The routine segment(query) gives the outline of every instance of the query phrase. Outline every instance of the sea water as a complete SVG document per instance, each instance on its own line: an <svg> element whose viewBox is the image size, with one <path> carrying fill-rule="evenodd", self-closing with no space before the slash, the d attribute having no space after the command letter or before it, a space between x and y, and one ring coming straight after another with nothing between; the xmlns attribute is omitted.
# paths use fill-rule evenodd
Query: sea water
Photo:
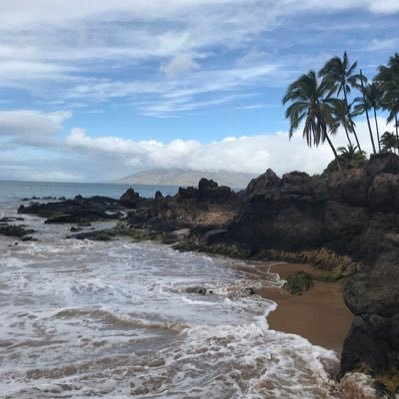
<svg viewBox="0 0 399 399"><path fill-rule="evenodd" d="M194 253L180 253L165 245L121 239L106 242L66 239L71 225L48 225L36 216L23 215L24 220L18 222L36 230L37 242L18 242L12 238L0 236L0 397L20 399L63 398L227 398L335 398L333 381L327 371L338 364L337 353L311 344L301 336L270 330L266 317L277 307L276 303L255 295L248 297L246 287L281 286L282 282L275 273L266 273L261 277L242 271L240 261ZM94 194L118 197L126 188L112 185L95 186L49 184L47 189L39 184L0 183L0 216L16 216L16 209L22 198L32 196L67 196ZM211 294L205 296L187 292L187 287L204 286ZM112 222L92 224L96 228L110 227Z"/></svg>

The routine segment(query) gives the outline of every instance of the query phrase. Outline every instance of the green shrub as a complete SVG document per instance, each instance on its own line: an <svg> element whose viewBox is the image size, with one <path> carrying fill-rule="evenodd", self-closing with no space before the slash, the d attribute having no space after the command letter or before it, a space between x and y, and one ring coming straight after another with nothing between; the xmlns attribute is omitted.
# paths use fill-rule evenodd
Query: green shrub
<svg viewBox="0 0 399 399"><path fill-rule="evenodd" d="M296 272L288 277L286 283L284 287L293 295L299 295L303 292L309 290L313 286L314 282L313 276L305 272L300 271Z"/></svg>

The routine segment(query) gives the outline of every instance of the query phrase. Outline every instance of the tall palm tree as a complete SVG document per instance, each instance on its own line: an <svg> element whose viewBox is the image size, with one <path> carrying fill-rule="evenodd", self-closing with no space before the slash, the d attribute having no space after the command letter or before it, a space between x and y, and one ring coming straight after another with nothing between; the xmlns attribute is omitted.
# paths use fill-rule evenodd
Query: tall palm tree
<svg viewBox="0 0 399 399"><path fill-rule="evenodd" d="M382 150L385 151L395 152L395 150L398 146L395 134L392 132L387 131L381 136L381 140Z"/></svg>
<svg viewBox="0 0 399 399"><path fill-rule="evenodd" d="M340 57L334 57L328 61L320 71L319 76L326 78L331 86L331 90L339 96L342 92L347 106L349 107L348 96L350 93L352 88L359 88L359 81L362 81L363 77L359 74L355 73L357 66L357 61L352 64L350 64L347 53L345 50L342 60ZM357 144L360 150L360 146L356 131L354 132Z"/></svg>
<svg viewBox="0 0 399 399"><path fill-rule="evenodd" d="M369 130L370 138L372 144L373 152L375 155L376 153L376 149L372 130L368 111L371 110L372 106L366 95L366 89L364 84L363 79L362 71L360 71L360 75L362 76L361 81L361 89L362 97L359 97L355 98L354 103L356 103L355 109L355 113L358 115L365 113Z"/></svg>
<svg viewBox="0 0 399 399"><path fill-rule="evenodd" d="M332 132L336 132L341 125L344 129L350 146L352 146L352 141L351 141L349 133L353 133L355 130L355 124L352 118L356 115L352 109L352 103L348 106L345 100L335 98L331 98L328 102L330 103L333 109L333 117L334 123L331 128ZM358 148L360 146L355 146Z"/></svg>
<svg viewBox="0 0 399 399"><path fill-rule="evenodd" d="M336 150L329 136L330 127L334 125L333 116L333 110L329 102L331 92L331 88L328 81L324 79L319 82L315 71L311 71L299 77L297 80L290 84L283 99L283 104L291 102L286 111L286 117L290 122L289 138L291 138L302 122L304 122L303 135L309 146L313 145L317 146L327 140L333 152L340 171L341 167Z"/></svg>
<svg viewBox="0 0 399 399"><path fill-rule="evenodd" d="M378 73L375 78L375 80L380 86L383 92L382 101L381 101L384 109L388 110L389 114L387 119L388 123L394 121L397 141L398 145L398 152L399 150L399 127L398 123L399 105L399 53L396 53L390 57L387 66L380 66L378 69Z"/></svg>
<svg viewBox="0 0 399 399"><path fill-rule="evenodd" d="M378 123L377 118L377 109L380 109L382 105L382 101L383 93L380 86L375 81L374 83L368 84L365 88L365 96L371 107L373 109L377 135L379 152L381 152L380 139Z"/></svg>

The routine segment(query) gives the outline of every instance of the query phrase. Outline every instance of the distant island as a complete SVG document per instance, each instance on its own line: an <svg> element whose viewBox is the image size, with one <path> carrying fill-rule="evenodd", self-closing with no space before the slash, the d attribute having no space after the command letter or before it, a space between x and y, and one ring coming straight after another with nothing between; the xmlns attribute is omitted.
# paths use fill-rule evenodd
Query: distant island
<svg viewBox="0 0 399 399"><path fill-rule="evenodd" d="M226 171L217 171L217 172L180 169L152 169L150 170L142 171L111 182L117 184L136 184L155 185L188 186L196 186L199 180L203 177L217 181L220 185L224 185L235 188L245 188L251 180L256 175L254 174Z"/></svg>

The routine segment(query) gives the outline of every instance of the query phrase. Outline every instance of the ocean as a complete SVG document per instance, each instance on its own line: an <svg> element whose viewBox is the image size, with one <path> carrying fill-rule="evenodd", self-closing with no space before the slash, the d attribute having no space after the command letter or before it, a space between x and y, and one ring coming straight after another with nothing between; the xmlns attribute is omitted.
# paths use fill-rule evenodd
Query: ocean
<svg viewBox="0 0 399 399"><path fill-rule="evenodd" d="M23 215L24 220L18 222L36 230L37 242L21 242L0 235L0 398L21 399L66 398L203 398L212 399L251 398L337 398L333 392L335 382L326 370L338 366L336 352L312 345L301 336L270 330L266 317L278 306L273 301L246 294L248 287L279 286L283 283L275 273L268 273L261 282L257 276L247 271L255 264L204 254L176 252L170 246L149 242L135 242L129 239L120 239L107 242L67 239L71 225L47 225L39 217ZM73 197L77 195L105 195L118 198L128 186L104 184L80 184L0 182L0 217L17 215L16 210L24 197ZM165 194L175 194L176 187L141 187L135 187L142 196L153 196L158 189ZM203 286L213 293L205 296L188 292L188 287ZM111 227L114 222L92 223L95 228Z"/></svg>

